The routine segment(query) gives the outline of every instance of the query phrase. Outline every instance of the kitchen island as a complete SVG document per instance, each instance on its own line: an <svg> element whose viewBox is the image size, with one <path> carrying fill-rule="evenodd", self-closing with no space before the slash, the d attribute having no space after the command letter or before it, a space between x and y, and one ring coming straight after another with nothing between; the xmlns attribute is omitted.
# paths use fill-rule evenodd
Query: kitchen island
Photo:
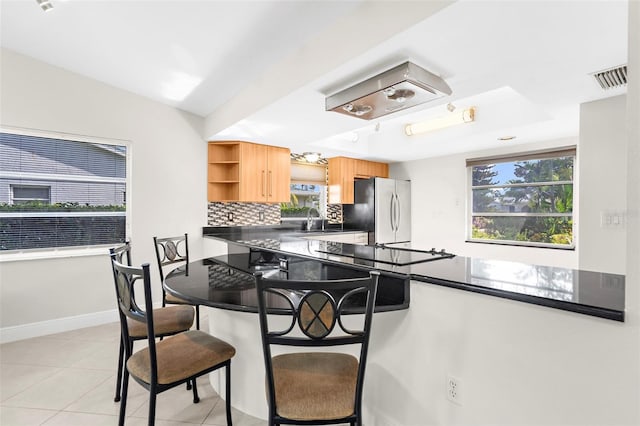
<svg viewBox="0 0 640 426"><path fill-rule="evenodd" d="M304 238L314 236L307 233L264 229L231 228L208 236L227 244L229 254L256 252L272 253L275 258L299 258L366 271L373 269L411 278L409 308L377 313L374 317L363 402L365 423L371 425L446 425L463 424L530 425L582 424L587 417L595 424L624 424L630 409L615 402L607 388L588 385L595 376L599 382L632 387L635 379L625 366L632 365L629 334L634 330L624 322L624 276L492 261L488 262L458 256L427 262L401 266L316 251L327 248L352 250L348 245ZM209 313L210 332L238 346L237 365L253 365L250 374L236 367L233 371L233 404L241 410L262 418L266 412L262 364L257 317L254 313L212 309ZM450 376L461 382L462 398L456 404L447 400L446 383ZM224 383L214 374L211 383L217 388ZM575 395L567 406L566 391ZM605 353L607 363L598 363Z"/></svg>

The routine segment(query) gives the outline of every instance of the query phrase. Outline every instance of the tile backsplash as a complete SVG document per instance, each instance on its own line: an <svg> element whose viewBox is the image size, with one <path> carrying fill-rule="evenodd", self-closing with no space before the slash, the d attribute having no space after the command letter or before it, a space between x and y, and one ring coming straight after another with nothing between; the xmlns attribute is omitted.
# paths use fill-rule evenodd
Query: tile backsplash
<svg viewBox="0 0 640 426"><path fill-rule="evenodd" d="M207 226L233 226L268 225L275 225L281 223L280 204L255 203L237 202L210 202L208 205L208 211ZM327 223L332 223L334 224L342 222L342 205L338 204L329 204L327 207Z"/></svg>
<svg viewBox="0 0 640 426"><path fill-rule="evenodd" d="M327 215L328 223L342 223L342 205L340 204L328 204L327 207Z"/></svg>
<svg viewBox="0 0 640 426"><path fill-rule="evenodd" d="M280 204L232 202L225 203L221 202L210 202L208 205L208 218L207 220L208 226L235 226L258 225L270 225L279 224L281 219L280 212Z"/></svg>

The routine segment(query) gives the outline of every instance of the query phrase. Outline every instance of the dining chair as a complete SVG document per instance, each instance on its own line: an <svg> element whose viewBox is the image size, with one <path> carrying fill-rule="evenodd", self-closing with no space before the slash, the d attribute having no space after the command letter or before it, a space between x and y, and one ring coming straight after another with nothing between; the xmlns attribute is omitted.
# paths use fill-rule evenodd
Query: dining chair
<svg viewBox="0 0 640 426"><path fill-rule="evenodd" d="M155 336L162 337L168 336L188 330L192 327L194 318L194 311L192 307L188 306L171 306L173 307L159 308L154 310L154 316ZM128 333L121 332L116 389L114 401L118 403L121 399L122 380L125 360L125 346L132 350L135 341L147 339L147 329L144 324L137 321L128 320L126 321ZM131 267L131 243L128 241L121 245L110 249L111 258L117 262ZM118 291L118 285L114 269L114 283L116 287L116 295ZM189 383L187 389L191 390L191 384Z"/></svg>
<svg viewBox="0 0 640 426"><path fill-rule="evenodd" d="M199 306L169 293L165 290L164 283L165 276L164 271L165 266L183 262L189 264L188 236L186 232L184 235L173 237L167 237L163 238L153 237L155 250L162 286L163 297L162 302L163 308L166 304L189 305L194 306L196 311L196 329L200 330L200 311Z"/></svg>
<svg viewBox="0 0 640 426"><path fill-rule="evenodd" d="M232 425L230 398L231 375L231 359L235 354L235 348L227 343L199 330L190 330L167 337L163 341L156 342L155 325L155 310L150 308L152 304L150 271L148 262L138 268L122 264L116 261L116 256L112 255L112 264L116 286L122 334L129 340L129 330L128 319L146 326L148 346L134 353L130 344L125 347L127 361L123 377L122 396L119 415L119 426L124 425L129 380L129 376L149 391L149 404L148 425L155 425L156 398L158 394L181 384L192 382L193 402L198 404L199 398L195 378L224 367L226 371L226 415L227 425ZM134 295L134 287L141 279L144 292L144 309L139 306Z"/></svg>
<svg viewBox="0 0 640 426"><path fill-rule="evenodd" d="M266 376L266 387L269 410L268 425L291 424L306 425L346 423L362 425L362 393L372 319L380 272L372 271L369 277L352 279L312 281L265 279L260 271L255 275L260 325ZM357 357L348 353L319 351L315 348L354 345L359 349ZM272 315L268 304L280 306L277 314L288 315L286 329L269 322L280 315ZM302 350L272 356L272 345L315 349L311 352ZM348 328L343 317L346 314L364 313L355 317L350 315ZM358 320L356 328L350 322Z"/></svg>

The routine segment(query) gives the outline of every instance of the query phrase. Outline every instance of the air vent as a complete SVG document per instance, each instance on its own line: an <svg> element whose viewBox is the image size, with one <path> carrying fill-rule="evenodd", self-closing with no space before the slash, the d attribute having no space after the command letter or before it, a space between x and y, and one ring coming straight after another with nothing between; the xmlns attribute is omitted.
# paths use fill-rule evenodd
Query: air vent
<svg viewBox="0 0 640 426"><path fill-rule="evenodd" d="M623 86L627 84L627 66L625 65L620 66L597 72L592 74L602 89L606 90Z"/></svg>

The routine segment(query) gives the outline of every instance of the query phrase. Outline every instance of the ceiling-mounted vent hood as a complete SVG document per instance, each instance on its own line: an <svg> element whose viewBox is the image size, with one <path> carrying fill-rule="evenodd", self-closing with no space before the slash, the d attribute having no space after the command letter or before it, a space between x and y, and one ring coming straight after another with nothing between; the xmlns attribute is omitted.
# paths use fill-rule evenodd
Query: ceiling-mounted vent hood
<svg viewBox="0 0 640 426"><path fill-rule="evenodd" d="M406 62L332 95L325 99L326 111L333 111L365 120L370 120L440 98L453 92L442 78L410 62Z"/></svg>

